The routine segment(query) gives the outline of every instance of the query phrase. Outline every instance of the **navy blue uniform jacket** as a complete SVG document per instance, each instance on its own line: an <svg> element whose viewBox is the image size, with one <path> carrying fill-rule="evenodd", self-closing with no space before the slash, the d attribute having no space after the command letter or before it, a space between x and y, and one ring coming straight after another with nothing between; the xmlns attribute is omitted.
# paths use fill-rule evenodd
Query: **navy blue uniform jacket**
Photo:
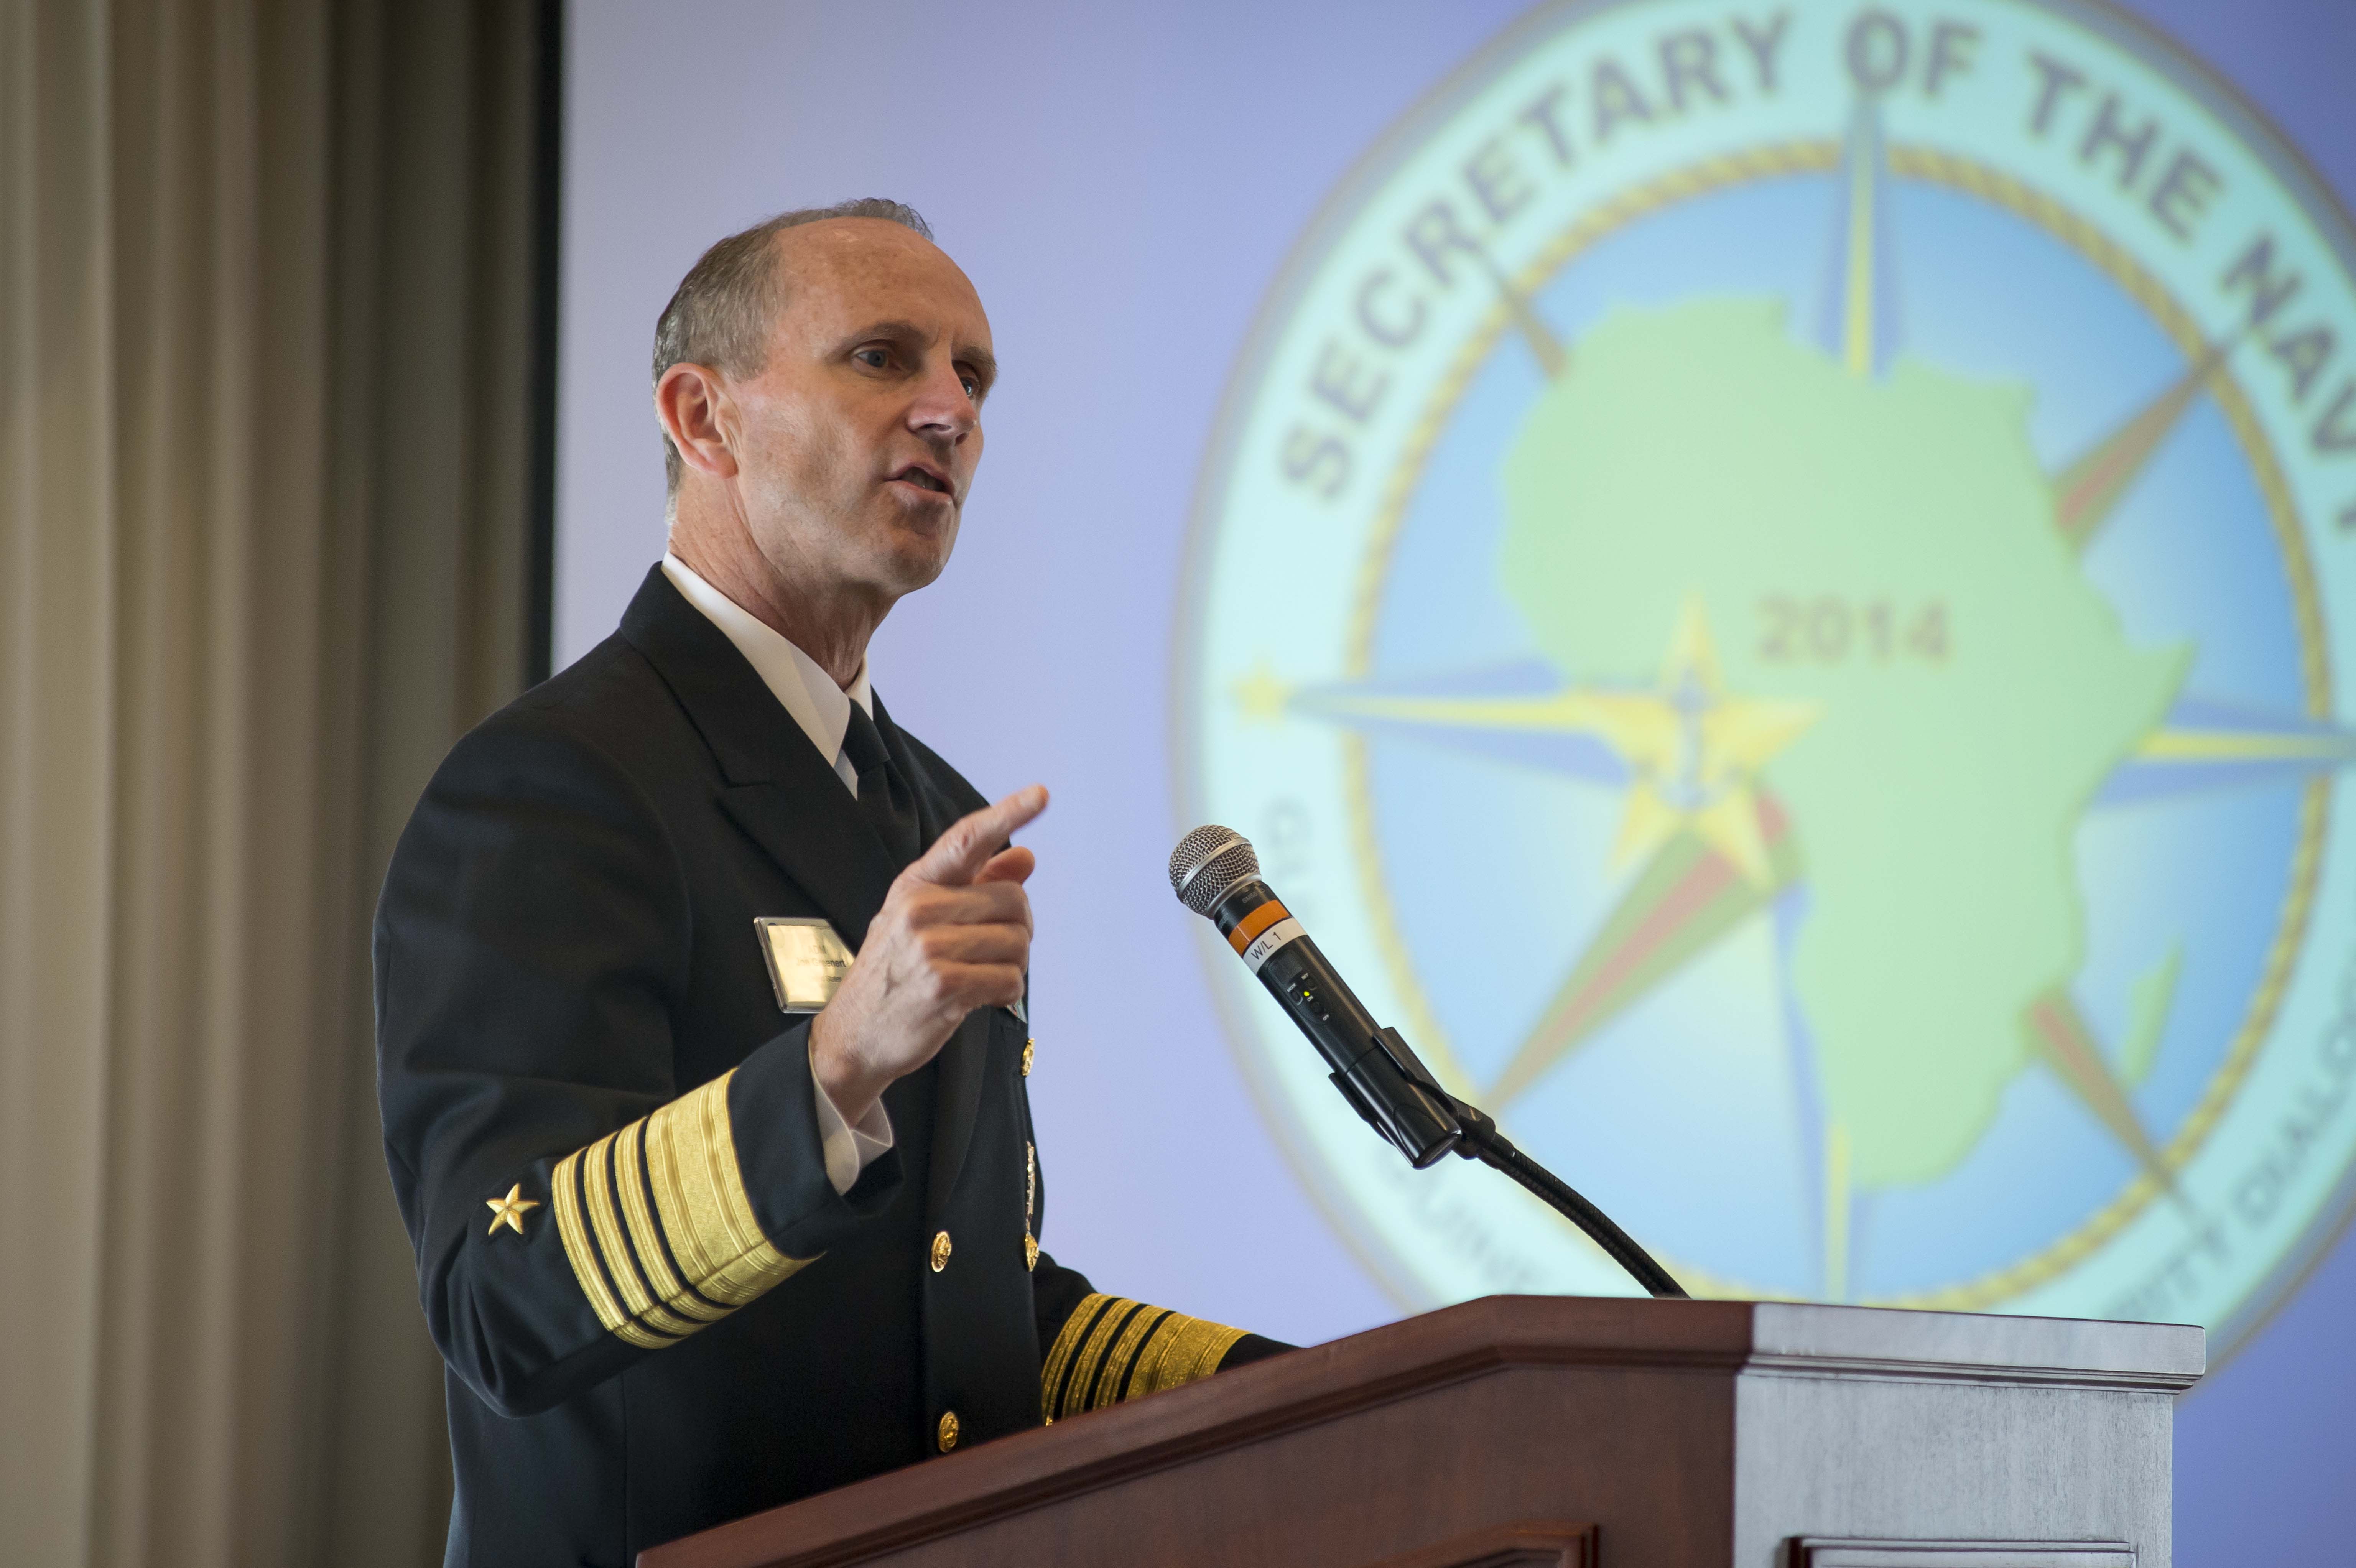
<svg viewBox="0 0 2356 1568"><path fill-rule="evenodd" d="M731 643L655 570L612 639L467 735L438 770L396 847L374 927L380 1098L391 1173L417 1260L422 1304L444 1363L456 1488L446 1562L488 1568L623 1568L642 1547L1060 1415L1165 1388L1280 1348L1229 1328L1104 1294L1036 1247L1044 1198L1026 1090L1026 1026L1005 1008L971 1014L931 1064L885 1093L897 1143L839 1196L824 1171L803 1016L782 1013L755 932L756 917L822 917L855 952L898 867L837 776ZM893 725L878 703L877 727L918 800L924 843L985 800L941 759Z"/></svg>

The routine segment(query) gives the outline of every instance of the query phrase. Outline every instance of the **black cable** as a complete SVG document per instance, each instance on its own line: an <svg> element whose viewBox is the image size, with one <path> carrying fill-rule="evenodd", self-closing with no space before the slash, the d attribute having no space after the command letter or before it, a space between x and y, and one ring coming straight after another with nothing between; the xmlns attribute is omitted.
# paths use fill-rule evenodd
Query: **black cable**
<svg viewBox="0 0 2356 1568"><path fill-rule="evenodd" d="M1461 1101L1453 1102L1466 1131L1455 1152L1465 1157L1474 1158L1511 1177L1574 1223L1655 1298L1689 1299L1687 1293L1650 1254L1583 1196L1522 1153L1495 1126L1491 1118Z"/></svg>

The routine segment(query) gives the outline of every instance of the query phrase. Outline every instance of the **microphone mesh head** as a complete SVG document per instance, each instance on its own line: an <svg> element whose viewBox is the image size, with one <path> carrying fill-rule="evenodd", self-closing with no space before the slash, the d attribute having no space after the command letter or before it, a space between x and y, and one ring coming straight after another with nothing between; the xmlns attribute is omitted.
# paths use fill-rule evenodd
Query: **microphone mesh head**
<svg viewBox="0 0 2356 1568"><path fill-rule="evenodd" d="M1237 884L1259 875L1257 855L1248 840L1229 828L1207 824L1187 833L1174 849L1168 866L1173 892L1191 911L1208 918L1221 897Z"/></svg>

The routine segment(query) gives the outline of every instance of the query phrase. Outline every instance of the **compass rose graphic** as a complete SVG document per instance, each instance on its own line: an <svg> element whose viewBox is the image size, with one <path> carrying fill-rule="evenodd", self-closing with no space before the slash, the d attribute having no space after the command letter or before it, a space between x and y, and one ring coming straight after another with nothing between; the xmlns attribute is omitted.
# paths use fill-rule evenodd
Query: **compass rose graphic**
<svg viewBox="0 0 2356 1568"><path fill-rule="evenodd" d="M1201 683L1207 777L1251 750L1315 781L1299 801L1205 805L1290 843L1336 937L1391 974L1398 1019L1447 1078L1605 1198L1680 1273L1726 1294L2169 1316L2148 1287L2097 1263L2209 1247L2254 1208L2219 1171L2240 1090L2283 1022L2325 865L2324 822L2356 747L2333 703L2321 607L2281 466L2295 461L2251 409L2273 343L2249 300L2183 305L2109 233L2001 166L1922 131L1944 101L1858 80L1854 48L1835 134L1706 154L1566 212L1549 239L1451 237L1449 257L1490 307L1453 356L1430 360L1391 425L1397 468L1338 511L1364 530L1361 568L1328 624L1347 651L1234 629L1279 622L1211 604L1228 671ZM1336 1178L1425 1290L1558 1287L1535 1238L1442 1197L1405 1219L1373 1170ZM1266 541L1277 511L1235 482L1219 506ZM1398 298L1394 276L1360 263L1359 306ZM1834 59L1866 24L1843 13L1819 34Z"/></svg>
<svg viewBox="0 0 2356 1568"><path fill-rule="evenodd" d="M1806 859L1786 811L1761 782L1761 769L1815 722L1821 704L1735 693L1725 689L1703 607L1688 597L1671 633L1658 683L1648 691L1569 682L1537 694L1483 689L1477 674L1446 695L1396 693L1365 682L1291 690L1265 671L1235 693L1258 714L1327 722L1368 734L1483 749L1500 734L1593 738L1601 751L1569 751L1540 764L1622 795L1623 814L1614 857L1641 866L1502 1074L1477 1093L1500 1112L1647 993L1669 983L1730 931L1807 886ZM2240 713L2186 693L2122 762L2097 807L2338 768L2356 759L2356 735L2288 715ZM1883 274L1886 166L1874 102L1860 102L1845 144L1826 349L1853 376L1887 375L1893 349L1891 279ZM2221 342L2050 478L2052 527L2079 553L2094 539L2231 350ZM2170 1185L2169 1165L2135 1110L2115 1063L2062 984L2037 994L2023 1020L2040 1059L2159 1185ZM1836 1121L1816 1128L1825 1217L1820 1294L1847 1298L1847 1132ZM1574 356L1548 339L1532 350L1558 375L1576 375ZM1531 301L1514 298L1508 314L1526 337L1544 328Z"/></svg>

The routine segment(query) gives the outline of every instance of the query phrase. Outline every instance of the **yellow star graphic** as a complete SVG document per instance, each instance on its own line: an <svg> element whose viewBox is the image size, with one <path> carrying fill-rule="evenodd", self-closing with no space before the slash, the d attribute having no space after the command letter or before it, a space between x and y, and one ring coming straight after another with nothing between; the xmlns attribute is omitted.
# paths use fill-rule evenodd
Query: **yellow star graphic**
<svg viewBox="0 0 2356 1568"><path fill-rule="evenodd" d="M494 1216L486 1235L494 1235L503 1224L519 1236L523 1234L522 1216L525 1212L541 1206L540 1201L523 1198L519 1181L511 1187L509 1193L504 1197L487 1200L487 1205L493 1212Z"/></svg>
<svg viewBox="0 0 2356 1568"><path fill-rule="evenodd" d="M1248 674L1232 683L1230 693L1248 720L1257 722L1273 722L1282 717L1292 691L1276 676L1268 661L1264 659L1256 663Z"/></svg>
<svg viewBox="0 0 2356 1568"><path fill-rule="evenodd" d="M1741 698L1726 693L1701 601L1689 596L1681 608L1657 683L1650 690L1574 688L1542 696L1452 697L1345 695L1318 698L1316 710L1324 716L1509 731L1592 734L1618 755L1632 775L1614 855L1622 865L1649 854L1685 831L1696 833L1756 886L1769 886L1774 874L1757 819L1756 782L1762 768L1822 716L1822 704L1813 702ZM1248 714L1277 716L1291 700L1291 693L1262 666L1231 689Z"/></svg>
<svg viewBox="0 0 2356 1568"><path fill-rule="evenodd" d="M1741 698L1726 693L1703 607L1697 597L1688 597L1681 609L1656 688L1651 693L1582 693L1576 698L1585 726L1618 752L1633 775L1614 855L1623 863L1647 856L1680 832L1689 828L1756 886L1772 878L1767 848L1759 832L1754 784L1762 767L1821 717L1821 703Z"/></svg>

